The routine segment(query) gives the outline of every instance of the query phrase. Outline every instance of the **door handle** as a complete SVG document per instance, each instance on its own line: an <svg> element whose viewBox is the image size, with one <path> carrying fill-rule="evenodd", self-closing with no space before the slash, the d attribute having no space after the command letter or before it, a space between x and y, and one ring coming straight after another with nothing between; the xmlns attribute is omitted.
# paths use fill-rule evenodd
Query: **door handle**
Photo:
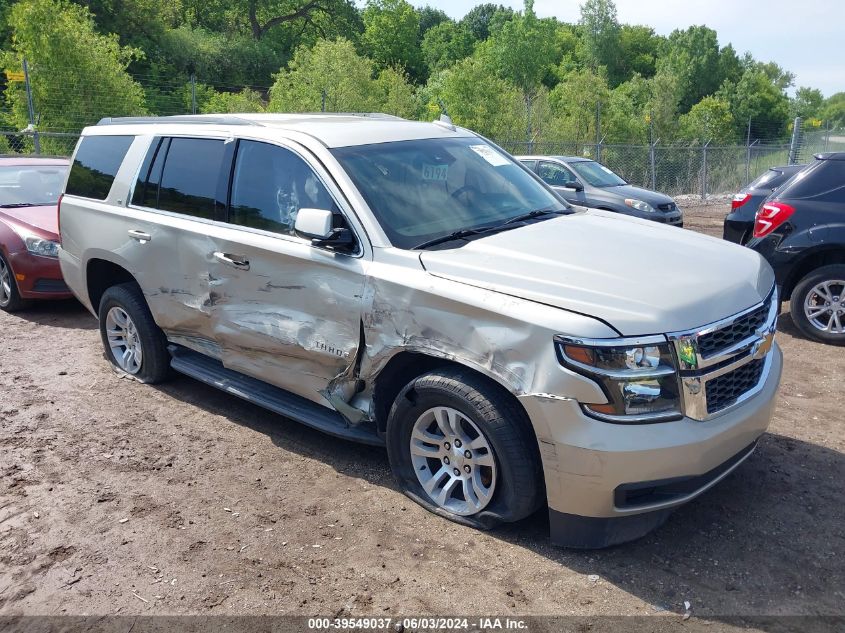
<svg viewBox="0 0 845 633"><path fill-rule="evenodd" d="M214 252L214 257L220 262L240 270L249 270L250 266L249 262L244 256L218 252Z"/></svg>
<svg viewBox="0 0 845 633"><path fill-rule="evenodd" d="M128 231L128 235L132 238L142 243L149 242L151 239L151 234L138 230L132 229Z"/></svg>

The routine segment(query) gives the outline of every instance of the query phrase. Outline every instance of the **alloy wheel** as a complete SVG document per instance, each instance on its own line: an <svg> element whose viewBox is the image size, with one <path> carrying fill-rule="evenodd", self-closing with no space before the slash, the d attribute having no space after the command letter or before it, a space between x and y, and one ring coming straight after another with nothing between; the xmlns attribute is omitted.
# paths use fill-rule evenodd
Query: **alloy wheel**
<svg viewBox="0 0 845 633"><path fill-rule="evenodd" d="M454 514L465 516L474 514L484 509L492 500L497 478L496 460L489 442L477 425L459 411L450 407L434 407L421 414L412 428L410 440L411 460L419 482L430 499L440 507Z"/></svg>
<svg viewBox="0 0 845 633"><path fill-rule="evenodd" d="M115 363L124 371L133 375L140 371L142 362L142 347L136 326L128 314L122 307L114 306L108 312L106 318L106 330L109 346Z"/></svg>
<svg viewBox="0 0 845 633"><path fill-rule="evenodd" d="M0 306L6 307L12 299L12 288L11 271L4 259L0 258Z"/></svg>
<svg viewBox="0 0 845 633"><path fill-rule="evenodd" d="M807 319L815 328L823 332L834 334L845 334L845 280L826 280L813 287L807 294L804 301L804 312Z"/></svg>

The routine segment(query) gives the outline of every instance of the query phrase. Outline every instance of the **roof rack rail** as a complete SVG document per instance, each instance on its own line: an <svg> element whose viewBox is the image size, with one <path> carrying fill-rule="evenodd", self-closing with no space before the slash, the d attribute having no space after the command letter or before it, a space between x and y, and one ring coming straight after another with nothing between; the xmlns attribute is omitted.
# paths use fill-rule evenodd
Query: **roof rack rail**
<svg viewBox="0 0 845 633"><path fill-rule="evenodd" d="M243 125L248 126L261 124L254 121L235 116L227 115L173 115L175 116L148 117L144 116L138 117L104 117L96 125L145 124L175 123L182 124L207 124L230 125Z"/></svg>

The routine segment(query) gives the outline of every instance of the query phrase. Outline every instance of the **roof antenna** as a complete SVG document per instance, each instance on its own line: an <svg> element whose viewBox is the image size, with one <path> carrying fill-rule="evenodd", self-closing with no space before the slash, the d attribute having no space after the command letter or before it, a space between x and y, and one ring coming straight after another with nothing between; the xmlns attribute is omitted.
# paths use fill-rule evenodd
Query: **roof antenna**
<svg viewBox="0 0 845 633"><path fill-rule="evenodd" d="M441 110L440 118L437 120L433 122L451 131L455 131L456 129L454 124L448 113L446 106L442 99L438 98L438 104Z"/></svg>

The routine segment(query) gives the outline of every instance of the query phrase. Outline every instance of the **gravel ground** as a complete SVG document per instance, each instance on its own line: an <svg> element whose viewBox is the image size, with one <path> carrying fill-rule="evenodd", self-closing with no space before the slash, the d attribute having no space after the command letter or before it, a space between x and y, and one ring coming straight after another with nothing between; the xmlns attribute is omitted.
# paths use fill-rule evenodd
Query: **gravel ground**
<svg viewBox="0 0 845 633"><path fill-rule="evenodd" d="M104 360L94 319L75 302L41 306L17 316L0 313L0 614L267 614L334 615L465 614L651 615L656 627L680 622L689 601L694 622L719 622L727 615L845 614L845 534L841 502L845 469L842 396L845 353L801 338L786 315L781 315L779 340L785 352L785 372L774 422L755 453L740 469L713 490L676 512L663 527L637 542L598 552L569 551L548 545L544 513L492 533L480 533L429 514L396 491L383 451L335 440L182 376L154 388L117 377ZM719 235L724 208L713 206L687 209L687 227Z"/></svg>

